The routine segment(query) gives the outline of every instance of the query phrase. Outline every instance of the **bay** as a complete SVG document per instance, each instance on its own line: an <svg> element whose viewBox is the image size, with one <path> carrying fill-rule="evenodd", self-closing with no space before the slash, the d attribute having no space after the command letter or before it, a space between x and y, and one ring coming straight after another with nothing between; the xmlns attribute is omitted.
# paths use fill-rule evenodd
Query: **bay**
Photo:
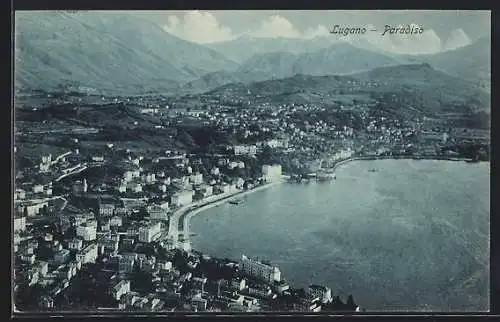
<svg viewBox="0 0 500 322"><path fill-rule="evenodd" d="M490 212L489 163L468 164L464 162L421 160L379 160L375 161L354 161L337 168L337 179L326 183L295 184L285 183L248 195L241 205L225 204L200 213L191 219L190 230L197 235L192 238L193 248L217 257L239 259L242 254L269 260L281 269L283 277L295 287L306 287L311 283L327 285L338 295L353 294L358 304L370 311L487 311L489 304L489 216Z"/></svg>

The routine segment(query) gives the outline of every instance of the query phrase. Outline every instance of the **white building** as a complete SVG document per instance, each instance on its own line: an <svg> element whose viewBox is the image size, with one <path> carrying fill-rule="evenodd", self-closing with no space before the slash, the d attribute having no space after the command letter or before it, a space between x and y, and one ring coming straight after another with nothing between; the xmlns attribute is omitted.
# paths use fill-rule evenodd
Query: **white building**
<svg viewBox="0 0 500 322"><path fill-rule="evenodd" d="M238 145L233 147L234 153L236 155L255 155L257 151L257 147L254 145L244 146L246 145Z"/></svg>
<svg viewBox="0 0 500 322"><path fill-rule="evenodd" d="M225 183L221 184L214 186L214 188L217 192L226 194L227 193L233 193L237 191L236 185L234 184L230 184Z"/></svg>
<svg viewBox="0 0 500 322"><path fill-rule="evenodd" d="M113 216L110 220L110 226L115 227L121 227L123 223L122 217L120 216Z"/></svg>
<svg viewBox="0 0 500 322"><path fill-rule="evenodd" d="M162 207L157 205L152 205L154 206L149 206L147 210L149 214L151 219L160 220L168 220L168 214L167 210Z"/></svg>
<svg viewBox="0 0 500 322"><path fill-rule="evenodd" d="M150 174L146 174L142 176L143 183L144 182L150 184L156 182L156 175L153 173L148 173Z"/></svg>
<svg viewBox="0 0 500 322"><path fill-rule="evenodd" d="M235 183L236 187L236 188L240 189L244 187L243 186L245 182L242 178L238 178Z"/></svg>
<svg viewBox="0 0 500 322"><path fill-rule="evenodd" d="M92 156L91 160L95 162L102 162L104 161L104 157L102 156Z"/></svg>
<svg viewBox="0 0 500 322"><path fill-rule="evenodd" d="M269 283L279 282L281 279L281 273L278 267L272 266L268 264L252 259L244 255L243 254L240 263L240 269L245 273L256 278L258 278Z"/></svg>
<svg viewBox="0 0 500 322"><path fill-rule="evenodd" d="M86 193L88 189L88 187L87 180L85 179L82 181L77 181L72 185L72 189L74 193Z"/></svg>
<svg viewBox="0 0 500 322"><path fill-rule="evenodd" d="M38 261L37 264L37 268L40 275L41 276L46 276L48 273L48 263L44 261Z"/></svg>
<svg viewBox="0 0 500 322"><path fill-rule="evenodd" d="M123 193L125 193L127 189L127 186L123 184L119 184L117 188L118 192Z"/></svg>
<svg viewBox="0 0 500 322"><path fill-rule="evenodd" d="M231 280L231 287L239 291L244 290L246 287L246 280L243 278L239 278Z"/></svg>
<svg viewBox="0 0 500 322"><path fill-rule="evenodd" d="M196 185L202 184L203 182L203 175L200 173L195 173L197 174L192 174L189 178L190 182Z"/></svg>
<svg viewBox="0 0 500 322"><path fill-rule="evenodd" d="M282 166L278 164L274 164L276 165L263 165L262 168L262 172L264 180L271 182L273 181L280 180L282 177Z"/></svg>
<svg viewBox="0 0 500 322"><path fill-rule="evenodd" d="M96 219L90 218L92 219L88 219L86 223L88 226L95 227L97 229L98 224Z"/></svg>
<svg viewBox="0 0 500 322"><path fill-rule="evenodd" d="M199 189L200 192L203 197L208 197L212 195L213 193L213 187L209 185L202 185Z"/></svg>
<svg viewBox="0 0 500 322"><path fill-rule="evenodd" d="M26 194L24 190L20 189L16 189L15 192L14 199L21 200L26 198Z"/></svg>
<svg viewBox="0 0 500 322"><path fill-rule="evenodd" d="M272 139L268 141L264 144L271 148L277 148L282 147L284 146L284 142L280 140Z"/></svg>
<svg viewBox="0 0 500 322"><path fill-rule="evenodd" d="M133 179L134 177L134 172L132 171L125 171L123 177L124 181L127 182Z"/></svg>
<svg viewBox="0 0 500 322"><path fill-rule="evenodd" d="M227 166L228 168L228 169L232 170L238 167L238 162L234 161L230 161L232 162L229 162Z"/></svg>
<svg viewBox="0 0 500 322"><path fill-rule="evenodd" d="M14 232L21 232L26 230L26 217L22 216L18 217L15 217L14 220Z"/></svg>
<svg viewBox="0 0 500 322"><path fill-rule="evenodd" d="M34 254L22 254L21 256L21 260L30 264L34 264L36 259L36 255Z"/></svg>
<svg viewBox="0 0 500 322"><path fill-rule="evenodd" d="M78 251L82 249L83 247L83 241L80 239L74 238L68 242L68 248L71 250L76 250Z"/></svg>
<svg viewBox="0 0 500 322"><path fill-rule="evenodd" d="M118 262L119 272L124 273L130 273L134 271L135 258L128 256L120 256Z"/></svg>
<svg viewBox="0 0 500 322"><path fill-rule="evenodd" d="M103 252L106 253L114 253L118 251L120 238L119 235L115 234L113 235L109 235L103 238L99 241L99 246L103 247Z"/></svg>
<svg viewBox="0 0 500 322"><path fill-rule="evenodd" d="M160 223L156 223L145 227L140 227L139 230L139 241L147 243L149 243L157 239L161 236L161 225Z"/></svg>
<svg viewBox="0 0 500 322"><path fill-rule="evenodd" d="M171 197L171 204L177 206L181 206L186 205L192 203L193 197L193 191L191 190L185 190L179 192L175 194Z"/></svg>
<svg viewBox="0 0 500 322"><path fill-rule="evenodd" d="M45 196L49 197L52 196L53 191L51 187L47 187L44 192Z"/></svg>
<svg viewBox="0 0 500 322"><path fill-rule="evenodd" d="M79 226L76 229L76 235L86 241L92 241L96 239L97 233L97 227L92 225L86 224Z"/></svg>
<svg viewBox="0 0 500 322"><path fill-rule="evenodd" d="M142 191L142 185L139 183L130 183L127 185L127 189L132 192L137 193L143 192Z"/></svg>
<svg viewBox="0 0 500 322"><path fill-rule="evenodd" d="M44 173L49 172L50 168L50 163L43 163L43 162L39 164L39 166L40 172Z"/></svg>
<svg viewBox="0 0 500 322"><path fill-rule="evenodd" d="M92 213L88 213L86 214L82 214L74 215L73 218L76 226L82 225L86 223L94 218L94 214Z"/></svg>
<svg viewBox="0 0 500 322"><path fill-rule="evenodd" d="M103 219L101 220L100 221L100 230L106 232L110 231L110 220L108 219Z"/></svg>
<svg viewBox="0 0 500 322"><path fill-rule="evenodd" d="M116 300L120 300L121 296L130 292L130 281L128 280L123 280L118 283L112 288L112 295Z"/></svg>
<svg viewBox="0 0 500 322"><path fill-rule="evenodd" d="M27 216L35 216L39 214L44 207L48 207L48 203L46 202L41 202L43 203L38 203L27 205L24 208L24 212L25 212Z"/></svg>
<svg viewBox="0 0 500 322"><path fill-rule="evenodd" d="M323 303L327 303L331 302L333 298L332 297L331 289L327 287L320 285L310 285L307 292L310 296L315 297L319 297L320 299Z"/></svg>
<svg viewBox="0 0 500 322"><path fill-rule="evenodd" d="M98 248L96 244L91 244L76 254L76 260L84 264L86 263L90 263L95 262L98 256Z"/></svg>
<svg viewBox="0 0 500 322"><path fill-rule="evenodd" d="M51 163L52 161L52 155L50 154L45 154L47 155L43 155L42 158L42 163Z"/></svg>
<svg viewBox="0 0 500 322"><path fill-rule="evenodd" d="M448 132L447 134L446 132L442 134L442 142L443 144L447 143L449 137Z"/></svg>
<svg viewBox="0 0 500 322"><path fill-rule="evenodd" d="M36 185L34 186L33 187L33 192L36 193L43 193L44 190L43 185Z"/></svg>
<svg viewBox="0 0 500 322"><path fill-rule="evenodd" d="M173 266L172 262L168 261L164 261L166 262L159 262L158 265L161 270L169 271L171 270Z"/></svg>
<svg viewBox="0 0 500 322"><path fill-rule="evenodd" d="M99 214L105 216L109 216L113 215L115 207L115 205L111 204L106 204L102 203L104 204L100 204L99 209Z"/></svg>

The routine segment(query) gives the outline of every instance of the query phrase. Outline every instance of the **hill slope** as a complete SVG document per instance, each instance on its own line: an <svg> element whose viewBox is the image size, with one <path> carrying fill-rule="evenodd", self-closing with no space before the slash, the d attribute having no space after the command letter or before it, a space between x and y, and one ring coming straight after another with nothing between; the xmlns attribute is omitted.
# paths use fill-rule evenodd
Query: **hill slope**
<svg viewBox="0 0 500 322"><path fill-rule="evenodd" d="M312 53L321 49L329 47L332 43L330 38L324 37L318 37L311 39L274 38L259 38L247 36L242 36L233 40L209 44L208 46L229 58L240 63L243 63L248 60L254 55L261 54L283 52L294 54Z"/></svg>
<svg viewBox="0 0 500 322"><path fill-rule="evenodd" d="M489 38L483 38L467 46L436 54L412 55L397 54L374 49L373 45L364 42L360 39L356 40L351 47L348 43L334 43L330 37L319 37L311 39L295 39L279 38L275 39L265 38L240 37L234 40L210 45L214 49L246 66L251 56L282 52L294 54L301 57L302 63L309 61L314 65L307 64L307 69L305 66L295 69L297 73L316 75L316 71L323 72L322 68L329 68L332 59L331 55L336 55L335 61L341 63L343 59L354 60L358 69L364 67L360 65L365 61L362 53L370 52L371 56L378 55L383 56L375 59L393 59L399 64L409 64L428 63L434 68L445 72L451 75L460 77L471 81L485 89L489 89L490 85L491 65L491 42ZM344 71L339 71L338 67L323 73L323 75L331 73L351 73L352 63L348 62L343 65ZM331 47L339 49L343 47L350 52L344 57L338 53L331 51ZM365 69L380 67L369 64ZM327 58L324 65L320 63L322 58ZM240 81L244 80L235 76ZM249 70L253 69L249 66Z"/></svg>
<svg viewBox="0 0 500 322"><path fill-rule="evenodd" d="M232 84L223 86L207 93L220 96L231 95L245 99L273 101L277 103L305 103L328 104L347 96L355 96L373 99L384 97L389 101L393 97L399 97L400 103L393 104L398 108L404 108L411 105L425 113L454 112L462 112L482 110L488 110L490 106L490 96L470 82L434 69L428 64L411 64L378 68L369 71L346 76L320 76L296 75L292 77L278 80L271 80L249 84Z"/></svg>
<svg viewBox="0 0 500 322"><path fill-rule="evenodd" d="M398 64L397 60L381 54L361 49L346 43L338 43L311 53L295 54L284 52L257 54L253 56L245 62L235 71L217 72L205 75L201 79L190 82L183 88L187 89L208 90L227 84L234 83L245 83L290 77L297 74L312 75L317 76L339 74L348 74L385 66L389 66Z"/></svg>
<svg viewBox="0 0 500 322"><path fill-rule="evenodd" d="M408 55L395 56L394 58L402 62L406 62L421 63L425 62L430 64L433 68L441 70L451 75L460 77L468 80L485 89L490 90L491 74L491 41L485 37L471 44L454 50L431 55L408 56Z"/></svg>
<svg viewBox="0 0 500 322"><path fill-rule="evenodd" d="M157 26L149 22L125 13L107 12L77 13L41 12L17 12L16 16L15 51L16 85L36 89L50 89L62 84L73 84L108 90L123 90L144 91L149 89L170 88L178 83L198 78L206 73L228 68L235 68L236 64L219 53L203 46L191 43L170 35Z"/></svg>

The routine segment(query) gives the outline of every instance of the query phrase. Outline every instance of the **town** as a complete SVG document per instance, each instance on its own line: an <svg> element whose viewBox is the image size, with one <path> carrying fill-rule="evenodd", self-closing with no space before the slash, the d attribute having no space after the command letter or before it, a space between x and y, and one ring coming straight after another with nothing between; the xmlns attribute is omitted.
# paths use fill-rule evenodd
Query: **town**
<svg viewBox="0 0 500 322"><path fill-rule="evenodd" d="M59 94L44 95L20 101L14 150L16 160L14 205L15 305L19 311L55 310L87 311L92 310L251 312L266 311L361 311L351 296L344 300L332 294L331 285L311 285L306 289L294 289L273 263L242 254L241 259L219 259L196 251L190 246L189 216L205 207L239 198L244 194L282 182L333 174L337 163L357 158L430 158L477 162L489 159L489 130L454 124L459 115L406 117L386 111L390 106L401 103L400 98L391 97L369 102L355 101L326 107L313 104L276 104L268 102L247 102L229 97L203 95L192 98L170 98L158 96L113 98ZM55 150L49 152L36 146L52 146Z"/></svg>

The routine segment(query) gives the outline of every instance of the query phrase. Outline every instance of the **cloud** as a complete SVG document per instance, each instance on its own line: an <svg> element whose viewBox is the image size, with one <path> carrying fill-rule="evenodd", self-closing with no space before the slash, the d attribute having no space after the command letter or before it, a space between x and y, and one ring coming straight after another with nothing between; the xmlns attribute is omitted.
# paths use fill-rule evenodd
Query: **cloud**
<svg viewBox="0 0 500 322"><path fill-rule="evenodd" d="M288 38L292 38L311 39L317 37L329 36L329 32L328 28L321 24L314 27L310 27L303 31L298 30L289 20L278 14L268 17L262 21L259 27L255 30L248 33L250 36L264 38L275 38L279 37Z"/></svg>
<svg viewBox="0 0 500 322"><path fill-rule="evenodd" d="M266 18L263 20L260 26L257 30L251 32L251 35L255 37L270 38L282 37L291 38L301 38L301 34L293 25L290 21L285 18L277 14Z"/></svg>
<svg viewBox="0 0 500 322"><path fill-rule="evenodd" d="M220 24L215 16L209 12L193 11L188 11L181 18L173 15L168 17L167 23L163 29L168 32L187 40L199 43L208 43L225 41L233 39L240 35L234 34L230 28ZM314 28L309 28L303 32L299 31L290 21L281 15L275 14L264 19L256 29L247 31L245 34L249 36L261 38L275 38L279 37L292 38L305 38L309 39L321 36L325 36L329 35L328 29L323 25L319 25Z"/></svg>
<svg viewBox="0 0 500 322"><path fill-rule="evenodd" d="M440 52L442 47L441 40L434 30L430 29L424 30L422 34L389 34L381 35L384 29L370 24L358 27L366 27L366 34L336 35L330 34L329 29L323 25L318 25L314 28L309 28L301 33L292 23L282 16L274 15L265 19L257 30L250 34L255 37L276 37L299 38L309 39L317 37L323 37L328 36L332 42L345 41L356 45L373 49L406 54L427 54ZM409 28L419 28L420 26L416 24L410 24ZM405 27L408 25L399 25L395 27Z"/></svg>
<svg viewBox="0 0 500 322"><path fill-rule="evenodd" d="M446 41L443 47L443 50L453 50L471 44L472 42L468 35L467 35L463 29L459 28L452 31Z"/></svg>
<svg viewBox="0 0 500 322"><path fill-rule="evenodd" d="M308 28L304 33L303 37L309 39L311 39L317 37L329 36L330 34L329 30L323 25L319 25L315 28Z"/></svg>
<svg viewBox="0 0 500 322"><path fill-rule="evenodd" d="M366 48L406 54L427 54L440 52L444 48L456 48L468 44L470 40L463 30L458 29L452 32L444 47L440 38L433 29L424 29L421 34L415 34L387 33L383 36L384 26L374 26L370 24L356 27L366 27L366 33L345 36L329 34L331 28L321 24L300 31L295 25L282 15L276 13L266 17L253 28L244 33L248 36L263 38L274 38L281 37L288 38L311 39L317 37L327 37L332 42L345 41ZM190 11L181 16L170 16L164 30L177 36L198 43L208 43L226 41L242 35L236 33L228 27L222 25L212 13L199 11ZM408 26L415 28L420 26L414 24ZM405 27L408 25L398 25L397 27Z"/></svg>
<svg viewBox="0 0 500 322"><path fill-rule="evenodd" d="M181 20L176 16L169 16L167 25L164 26L164 30L179 37L193 42L202 43L207 43L225 41L233 39L234 37L230 28L221 26L214 15L208 12L194 11L190 11L185 13Z"/></svg>

